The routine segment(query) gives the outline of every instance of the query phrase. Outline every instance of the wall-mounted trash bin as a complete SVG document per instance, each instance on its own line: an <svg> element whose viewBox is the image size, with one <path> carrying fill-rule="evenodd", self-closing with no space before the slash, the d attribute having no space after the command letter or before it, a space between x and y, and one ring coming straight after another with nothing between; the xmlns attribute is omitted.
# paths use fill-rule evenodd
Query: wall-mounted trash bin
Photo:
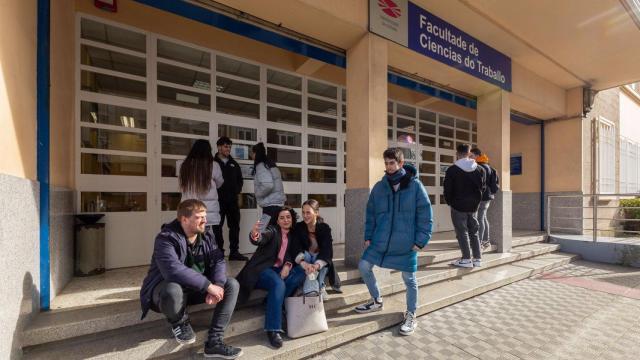
<svg viewBox="0 0 640 360"><path fill-rule="evenodd" d="M105 269L105 223L97 223L105 214L79 214L75 216L78 221L75 226L75 247L74 270L75 276L90 276L104 273Z"/></svg>

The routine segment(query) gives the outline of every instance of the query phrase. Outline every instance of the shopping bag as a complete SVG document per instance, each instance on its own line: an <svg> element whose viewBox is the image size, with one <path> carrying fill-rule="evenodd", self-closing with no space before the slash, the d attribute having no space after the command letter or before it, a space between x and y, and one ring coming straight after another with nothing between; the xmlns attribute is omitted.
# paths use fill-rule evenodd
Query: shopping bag
<svg viewBox="0 0 640 360"><path fill-rule="evenodd" d="M287 324L287 335L291 338L296 338L327 331L328 327L323 303L320 296L303 296L299 297L289 297L285 300L285 304Z"/></svg>

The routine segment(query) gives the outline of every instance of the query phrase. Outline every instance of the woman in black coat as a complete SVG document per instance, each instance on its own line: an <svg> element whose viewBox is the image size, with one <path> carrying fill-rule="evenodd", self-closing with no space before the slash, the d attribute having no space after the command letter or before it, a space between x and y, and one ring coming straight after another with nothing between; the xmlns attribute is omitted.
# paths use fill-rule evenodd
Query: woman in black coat
<svg viewBox="0 0 640 360"><path fill-rule="evenodd" d="M256 288L268 290L264 328L270 343L275 348L282 347L282 309L285 299L293 294L305 279L305 271L295 263L291 248L292 244L296 242L294 234L291 230L297 216L294 210L288 207L282 207L278 214L276 225L269 225L261 234L260 229L260 221L256 222L250 234L251 243L258 246L255 252L236 278L240 284L240 290L238 302L242 303L247 301L252 290Z"/></svg>
<svg viewBox="0 0 640 360"><path fill-rule="evenodd" d="M317 272L318 274L317 278L320 285L323 296L326 295L325 286L325 278L330 271L332 272L330 279L333 285L334 290L340 291L340 281L333 267L333 242L330 226L324 222L322 217L319 214L319 203L314 199L309 199L303 203L302 209L303 221L296 224L294 228L296 243L292 249L295 257L295 262L301 266L307 274ZM337 278L336 282L333 278Z"/></svg>

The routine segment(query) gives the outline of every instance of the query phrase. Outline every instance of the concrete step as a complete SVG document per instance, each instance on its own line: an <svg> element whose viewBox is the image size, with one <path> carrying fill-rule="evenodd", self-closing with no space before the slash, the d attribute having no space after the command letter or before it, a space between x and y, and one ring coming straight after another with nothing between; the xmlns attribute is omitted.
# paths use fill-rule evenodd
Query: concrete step
<svg viewBox="0 0 640 360"><path fill-rule="evenodd" d="M108 304L104 304L80 309L52 311L39 314L29 326L23 331L23 347L33 346L49 342L58 341L97 332L132 326L137 326L143 323L158 321L164 319L161 314L150 312L144 320L140 321L140 306L138 300ZM461 256L458 249L444 249L439 251L431 250L421 255L421 262L427 264L420 267L428 266L427 273L424 278L418 277L419 281L433 282L445 279L449 276L456 276L458 269L451 269L446 263ZM537 237L532 237L519 240L513 251L520 256L531 256L536 255L543 251L552 251L558 248L545 246L533 251L525 245L534 244L543 238ZM491 252L485 254L486 262L485 266L518 260L517 256L501 257L499 263L494 260L494 248ZM339 272L344 280L348 274L352 284L361 278L358 269L345 269ZM343 287L345 292L344 296L330 296L327 307L332 307L334 303L344 303L343 297L350 296L346 282ZM264 297L266 292L257 290L252 293L253 304L259 303ZM193 314L207 310L208 306L203 304L191 307L189 311ZM397 282L402 286L402 282L398 273ZM444 267L435 265L445 262Z"/></svg>
<svg viewBox="0 0 640 360"><path fill-rule="evenodd" d="M231 344L244 348L244 359L297 359L313 355L328 349L399 323L405 308L405 291L393 292L394 281L389 280L382 286L385 297L385 311L360 316L352 312L353 303L349 301L342 306L326 309L330 328L328 332L286 342L284 347L276 351L267 347L266 337L261 330L262 322L261 309L257 307L236 313L228 331L227 339ZM166 323L146 324L142 327L112 330L26 349L24 359L49 359L53 358L76 359L97 358L116 359L171 358L201 358L202 345L210 314L193 318L198 340L195 344L184 346L178 345L171 337ZM470 270L460 270L465 273L420 288L418 315L421 315L547 270L570 262L576 255L552 252L509 263ZM257 327L247 326L246 320L251 321ZM347 287L354 288L365 286L358 284ZM239 327L244 327L244 331L240 331ZM368 296L359 297L365 300Z"/></svg>
<svg viewBox="0 0 640 360"><path fill-rule="evenodd" d="M98 333L108 337L107 332L125 328L143 330L151 324L157 333L148 335L165 342L167 334L167 326L161 314L150 312L148 317L152 320L139 321L140 311L137 304L126 303L95 309L87 309L59 313L54 316L42 316L37 318L23 334L23 342L27 351L47 347L47 343L64 341L68 340L72 342L89 340ZM420 286L427 285L481 271L497 266L557 250L559 245L538 243L516 247L510 254L485 254L482 268L466 269L453 268L444 262L418 270L417 279ZM233 321L227 332L227 336L236 336L262 328L264 317L262 306L250 306L239 309L234 315ZM329 311L356 304L369 298L365 284L348 284L343 286L344 294L331 294L325 303L325 308ZM380 281L380 290L384 296L398 292L404 292L404 284L399 273L393 273L386 279ZM206 329L210 316L207 305L200 305L189 309L194 324L201 323Z"/></svg>

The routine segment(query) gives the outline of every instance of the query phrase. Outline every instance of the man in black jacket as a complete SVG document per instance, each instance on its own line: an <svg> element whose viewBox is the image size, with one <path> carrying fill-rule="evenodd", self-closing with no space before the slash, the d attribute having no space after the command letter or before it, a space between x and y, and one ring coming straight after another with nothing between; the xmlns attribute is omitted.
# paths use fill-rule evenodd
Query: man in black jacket
<svg viewBox="0 0 640 360"><path fill-rule="evenodd" d="M218 196L220 204L220 214L221 216L220 229L224 226L225 217L228 221L230 250L229 260L248 261L247 257L239 253L239 230L240 214L237 197L241 192L243 185L242 171L239 165L230 155L232 142L227 136L221 136L216 143L218 151L215 155L214 159L219 165L222 170L224 182L222 186L218 189ZM221 229L216 236L216 240L220 249L224 252L223 246L224 242Z"/></svg>
<svg viewBox="0 0 640 360"><path fill-rule="evenodd" d="M472 157L476 162L485 171L486 177L486 186L482 196L478 211L479 231L479 240L484 250L491 247L489 231L489 222L487 217L487 213L491 200L493 200L499 188L499 179L496 170L489 165L489 159L487 155L483 153L478 147L471 149Z"/></svg>
<svg viewBox="0 0 640 360"><path fill-rule="evenodd" d="M481 266L481 253L478 232L479 225L477 217L478 208L485 188L486 180L484 171L470 156L470 144L460 144L457 148L457 161L447 169L444 182L444 194L446 202L451 208L451 217L462 254L462 258L453 262L452 265L467 268L477 267ZM470 257L473 252L473 261Z"/></svg>
<svg viewBox="0 0 640 360"><path fill-rule="evenodd" d="M186 308L189 305L204 303L215 306L204 351L205 357L234 359L242 355L241 349L226 345L223 341L224 331L228 325L235 307L239 291L239 283L233 278L226 276L226 266L223 254L217 247L211 233L205 231L206 217L206 205L199 200L191 199L181 202L178 207L177 219L163 226L161 231L156 237L149 270L141 288L140 295L143 319L150 309L164 314L170 324L173 335L179 344L189 344L195 342L195 334L191 326Z"/></svg>

